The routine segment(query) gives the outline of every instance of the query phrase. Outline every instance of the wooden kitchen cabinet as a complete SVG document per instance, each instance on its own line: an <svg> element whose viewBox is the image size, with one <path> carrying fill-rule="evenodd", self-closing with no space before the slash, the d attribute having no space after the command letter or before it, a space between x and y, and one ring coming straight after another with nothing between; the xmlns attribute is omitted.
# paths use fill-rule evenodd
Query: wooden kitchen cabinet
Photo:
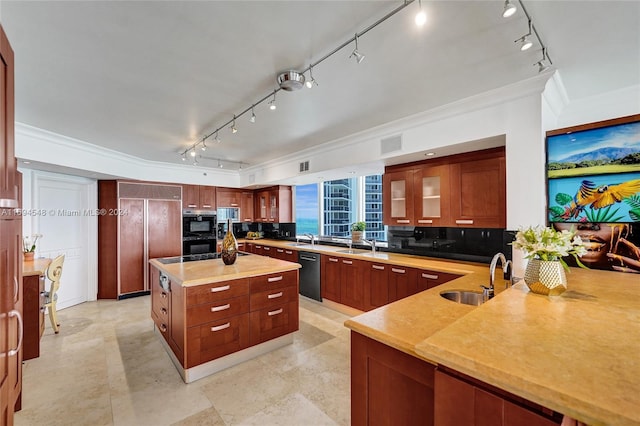
<svg viewBox="0 0 640 426"><path fill-rule="evenodd" d="M506 228L506 199L505 160L504 155L496 157L456 163L452 164L450 168L451 173L450 192L458 195L451 198L451 216L453 220L453 226L493 228Z"/></svg>
<svg viewBox="0 0 640 426"><path fill-rule="evenodd" d="M240 207L242 199L242 190L231 188L218 187L216 190L216 203L218 207Z"/></svg>
<svg viewBox="0 0 640 426"><path fill-rule="evenodd" d="M182 209L199 210L216 210L216 187L212 186L198 185L192 185L182 184Z"/></svg>
<svg viewBox="0 0 640 426"><path fill-rule="evenodd" d="M329 255L321 255L321 295L323 299L325 298L339 303L341 294L340 289L340 272L341 268L340 257Z"/></svg>
<svg viewBox="0 0 640 426"><path fill-rule="evenodd" d="M392 266L388 264L367 262L364 267L364 273L365 291L364 310L371 310L385 305L389 303L389 271Z"/></svg>
<svg viewBox="0 0 640 426"><path fill-rule="evenodd" d="M250 191L242 191L240 198L240 220L243 222L255 222L254 199L254 193Z"/></svg>
<svg viewBox="0 0 640 426"><path fill-rule="evenodd" d="M417 226L448 226L451 222L450 206L452 193L450 191L449 166L445 164L433 166L427 165L415 170L414 176L414 198L413 202L414 216L414 224Z"/></svg>
<svg viewBox="0 0 640 426"><path fill-rule="evenodd" d="M266 222L282 222L287 223L292 221L292 190L290 186L276 186L261 190L255 193L255 221Z"/></svg>
<svg viewBox="0 0 640 426"><path fill-rule="evenodd" d="M417 291L420 292L437 286L460 277L460 275L450 273L446 273L437 271L425 270L417 270Z"/></svg>
<svg viewBox="0 0 640 426"><path fill-rule="evenodd" d="M414 224L414 201L413 197L414 187L414 179L415 169L392 172L386 172L383 176L383 222L388 225L407 226Z"/></svg>
<svg viewBox="0 0 640 426"><path fill-rule="evenodd" d="M434 426L456 426L461 425L482 426L548 426L561 424L562 419L561 415L531 402L448 369L444 371L439 366L435 373L434 386Z"/></svg>
<svg viewBox="0 0 640 426"><path fill-rule="evenodd" d="M365 310L365 283L363 277L366 265L366 262L349 258L330 255L321 255L321 289L322 297L360 310Z"/></svg>
<svg viewBox="0 0 640 426"><path fill-rule="evenodd" d="M374 425L399 425L408 426L412 425L429 426L434 424L434 380L435 366L412 356L352 331L351 336L351 424L355 426ZM456 425L466 425L464 422Z"/></svg>
<svg viewBox="0 0 640 426"><path fill-rule="evenodd" d="M417 277L418 271L414 268L391 265L388 276L389 280L389 302L393 302L403 298L417 293L418 291Z"/></svg>

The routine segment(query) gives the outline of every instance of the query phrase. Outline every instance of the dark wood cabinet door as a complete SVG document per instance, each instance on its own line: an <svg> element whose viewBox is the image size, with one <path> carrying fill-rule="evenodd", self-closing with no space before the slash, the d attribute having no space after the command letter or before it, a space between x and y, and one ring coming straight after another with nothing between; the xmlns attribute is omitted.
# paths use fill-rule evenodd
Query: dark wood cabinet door
<svg viewBox="0 0 640 426"><path fill-rule="evenodd" d="M340 303L361 310L365 310L365 294L363 274L364 272L364 264L360 261L346 258L342 258L340 261Z"/></svg>
<svg viewBox="0 0 640 426"><path fill-rule="evenodd" d="M227 207L240 207L242 191L237 189L231 188L224 188L218 187L216 190L216 200L217 206L222 208Z"/></svg>
<svg viewBox="0 0 640 426"><path fill-rule="evenodd" d="M164 257L179 256L182 250L182 241L181 237L182 225L182 214L180 206L180 202L169 200L148 200L147 213L147 229L148 259Z"/></svg>
<svg viewBox="0 0 640 426"><path fill-rule="evenodd" d="M506 194L505 171L505 160L504 156L451 164L450 168L451 174L451 194L456 194L452 199L451 206L452 226L505 228L506 224Z"/></svg>
<svg viewBox="0 0 640 426"><path fill-rule="evenodd" d="M182 185L182 209L198 209L200 201L199 189L199 185Z"/></svg>
<svg viewBox="0 0 640 426"><path fill-rule="evenodd" d="M337 302L341 302L340 279L340 258L335 256L323 255L321 257L321 297Z"/></svg>
<svg viewBox="0 0 640 426"><path fill-rule="evenodd" d="M376 425L413 425L428 426L433 425L434 395L434 366L421 360L352 331L351 336L351 422L353 426ZM467 423L458 423L459 426Z"/></svg>
<svg viewBox="0 0 640 426"><path fill-rule="evenodd" d="M418 292L423 291L435 287L439 285L460 277L460 275L436 271L424 270L418 270L417 274L417 278Z"/></svg>
<svg viewBox="0 0 640 426"><path fill-rule="evenodd" d="M120 283L118 291L118 295L140 291L144 290L145 286L144 282L145 278L144 272L145 252L145 223L144 200L140 199L120 199L120 209L127 211L127 215L121 216L119 222L119 269Z"/></svg>
<svg viewBox="0 0 640 426"><path fill-rule="evenodd" d="M365 278L365 310L371 310L389 303L389 286L388 279L390 265L386 264L366 263L365 270L363 275Z"/></svg>
<svg viewBox="0 0 640 426"><path fill-rule="evenodd" d="M210 186L200 186L198 191L200 196L198 197L199 203L199 208L205 210L215 210L217 205L216 194L216 187Z"/></svg>
<svg viewBox="0 0 640 426"><path fill-rule="evenodd" d="M18 208L21 189L18 181L17 170L17 162L15 157L14 138L14 58L13 51L5 34L0 26L0 86L2 89L0 92L0 208Z"/></svg>
<svg viewBox="0 0 640 426"><path fill-rule="evenodd" d="M241 195L240 209L240 213L241 221L246 222L253 222L255 217L254 206L254 196L253 192L242 192Z"/></svg>
<svg viewBox="0 0 640 426"><path fill-rule="evenodd" d="M413 268L397 266L391 266L389 273L389 301L392 302L414 294L418 292L417 274L417 270Z"/></svg>
<svg viewBox="0 0 640 426"><path fill-rule="evenodd" d="M385 225L402 226L413 225L414 223L414 170L407 171L387 172L383 175L383 221Z"/></svg>

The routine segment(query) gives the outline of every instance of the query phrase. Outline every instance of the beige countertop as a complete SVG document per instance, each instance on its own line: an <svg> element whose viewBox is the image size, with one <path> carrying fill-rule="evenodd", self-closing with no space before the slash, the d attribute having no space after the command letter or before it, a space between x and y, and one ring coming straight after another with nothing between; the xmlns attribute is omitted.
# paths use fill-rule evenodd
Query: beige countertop
<svg viewBox="0 0 640 426"><path fill-rule="evenodd" d="M225 265L221 259L215 259L180 263L164 264L155 259L150 260L150 264L154 266L168 275L172 282L184 286L192 286L225 281L287 271L296 270L302 266L299 264L257 255L248 255L246 256L238 256L236 262L232 265Z"/></svg>
<svg viewBox="0 0 640 426"><path fill-rule="evenodd" d="M23 276L37 276L44 275L45 272L52 260L48 258L38 258L31 261L23 261Z"/></svg>

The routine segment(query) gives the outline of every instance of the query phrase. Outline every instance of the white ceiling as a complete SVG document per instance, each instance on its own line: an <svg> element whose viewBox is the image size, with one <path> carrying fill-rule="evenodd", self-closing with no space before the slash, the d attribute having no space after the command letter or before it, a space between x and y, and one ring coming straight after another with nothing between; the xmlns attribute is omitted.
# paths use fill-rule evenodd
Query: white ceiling
<svg viewBox="0 0 640 426"><path fill-rule="evenodd" d="M16 121L149 160L180 163L180 152L277 88L276 75L286 69L303 69L404 2L400 1L1 1L0 19L15 52ZM367 57L360 65L350 58L352 43L313 69L319 87L277 94L278 110L269 111L266 102L255 107L256 123L248 123L248 115L237 118L238 133L232 135L227 128L220 131L222 142L202 155L255 164L358 132L384 123L536 75L535 63L542 57L538 42L528 52L520 52L514 41L527 32L527 20L521 9L510 19L501 18L503 1L421 1L428 14L428 23L420 29L413 23L418 1L361 37L358 46ZM524 1L562 79L570 101L640 83L640 1ZM200 164L215 167L215 162L204 159Z"/></svg>

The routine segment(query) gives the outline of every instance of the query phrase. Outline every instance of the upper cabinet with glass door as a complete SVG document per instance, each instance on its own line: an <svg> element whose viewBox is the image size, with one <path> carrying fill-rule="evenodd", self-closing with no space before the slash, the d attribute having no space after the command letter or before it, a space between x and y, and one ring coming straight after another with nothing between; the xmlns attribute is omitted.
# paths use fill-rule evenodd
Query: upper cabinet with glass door
<svg viewBox="0 0 640 426"><path fill-rule="evenodd" d="M415 226L445 226L450 223L450 191L449 166L445 164L436 166L424 166L415 170L414 177L414 183L415 195L414 200L415 222Z"/></svg>
<svg viewBox="0 0 640 426"><path fill-rule="evenodd" d="M401 226L414 224L414 201L413 197L414 183L414 170L406 170L404 171L391 172L383 174L383 203L384 207L383 212L384 223L388 225L394 225Z"/></svg>

